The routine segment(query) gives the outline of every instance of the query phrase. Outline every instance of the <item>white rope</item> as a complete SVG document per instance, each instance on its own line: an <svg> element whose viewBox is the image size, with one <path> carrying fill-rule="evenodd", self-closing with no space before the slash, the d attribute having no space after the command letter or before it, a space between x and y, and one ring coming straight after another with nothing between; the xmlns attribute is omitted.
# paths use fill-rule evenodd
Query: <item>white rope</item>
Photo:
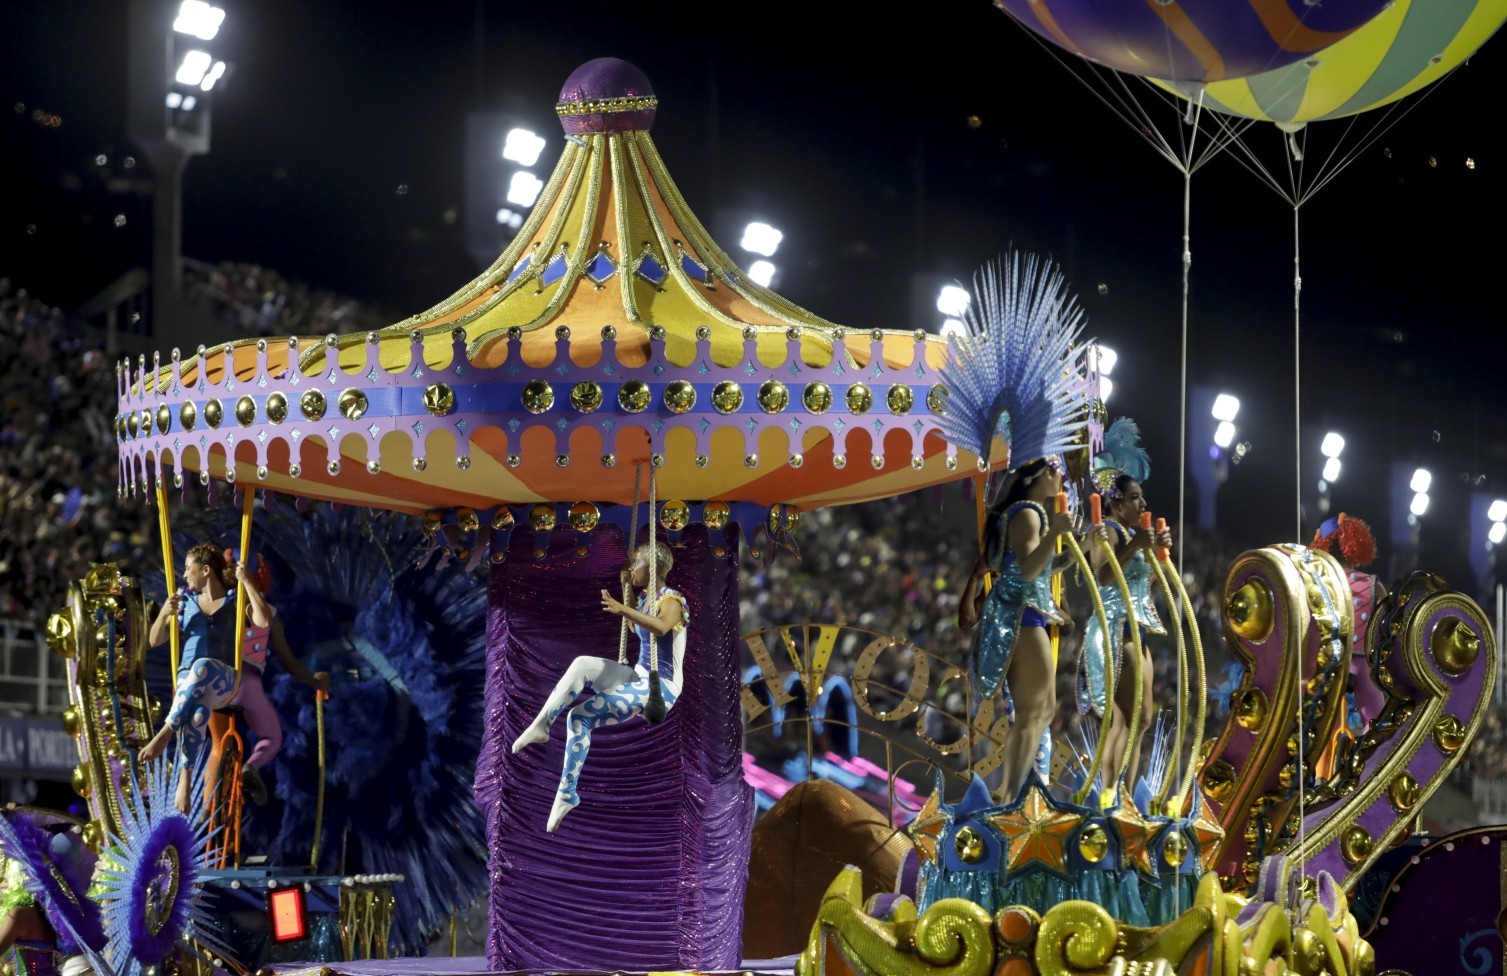
<svg viewBox="0 0 1507 976"><path fill-rule="evenodd" d="M635 467L634 491L628 554L630 562L630 578L622 581L622 602L626 607L631 599L631 565L636 549L637 522L640 502L640 489L641 465ZM619 664L628 664L628 639L631 628L631 623L625 614L621 619L618 659Z"/></svg>
<svg viewBox="0 0 1507 976"><path fill-rule="evenodd" d="M651 456L649 486L649 504L650 520L648 529L649 537L649 599L646 603L646 608L657 614L659 603L657 565L658 545L654 527L658 514L656 506L656 487L657 479ZM658 652L658 637L650 631L650 673L655 675L659 673Z"/></svg>

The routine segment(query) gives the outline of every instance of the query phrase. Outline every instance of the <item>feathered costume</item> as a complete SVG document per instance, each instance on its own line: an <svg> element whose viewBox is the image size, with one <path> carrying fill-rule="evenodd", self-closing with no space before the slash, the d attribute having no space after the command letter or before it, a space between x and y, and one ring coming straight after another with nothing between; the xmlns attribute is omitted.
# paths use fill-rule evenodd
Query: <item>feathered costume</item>
<svg viewBox="0 0 1507 976"><path fill-rule="evenodd" d="M328 670L337 682L325 707L327 786L321 850L328 868L345 848L347 872L398 874L391 951L415 953L481 895L486 881L486 854L472 784L482 725L487 586L453 561L441 569L416 567L414 553L424 539L414 520L402 515L315 505L305 515L280 504L257 514L251 550L266 555L279 582L277 607L293 649L312 671ZM318 779L315 705L312 690L271 663L263 681L286 732L282 750L267 768L271 798L266 806L247 808L244 845L281 863L307 863ZM183 508L175 521L184 538L231 538L237 533L238 512L231 508Z"/></svg>
<svg viewBox="0 0 1507 976"><path fill-rule="evenodd" d="M964 315L967 334L954 340L941 376L953 394L947 411L938 421L950 442L988 459L996 432L1007 437L1012 462L1056 457L1069 447L1086 421L1088 402L1079 374L1082 349L1074 346L1083 328L1083 314L1067 291L1064 276L1051 262L1017 252L983 267L974 278L975 298ZM1024 507L1016 504L1002 515L997 535L999 542L985 557L998 579L985 598L973 661L974 684L984 698L1003 692L1007 715L1013 720L1013 705L1005 679L1020 627L1062 622L1061 614L1052 600L1046 573L1025 581L1008 543L1008 519ZM1045 532L1047 516L1038 508Z"/></svg>
<svg viewBox="0 0 1507 976"><path fill-rule="evenodd" d="M1166 633L1155 608L1151 592L1151 569L1146 552L1138 552L1122 569L1131 597L1131 606L1127 607L1124 597L1116 582L1098 587L1113 645L1109 659L1113 663L1117 685L1121 667L1119 647L1132 617L1143 630L1159 634ZM1150 476L1149 454L1140 446L1140 429L1132 419L1120 417L1106 431L1105 449L1094 458L1093 480L1101 495L1112 500L1119 496L1115 481L1123 475L1142 483ZM1106 704L1106 635L1096 614L1092 614L1086 624L1078 672L1078 703L1081 713L1101 713ZM1138 529L1106 519L1104 523L1116 533L1115 549L1125 545Z"/></svg>
<svg viewBox="0 0 1507 976"><path fill-rule="evenodd" d="M35 904L56 933L56 949L63 956L84 954L94 961L105 947L106 939L98 905L87 896L95 860L76 835L50 832L31 813L20 811L0 816L0 852L8 861L5 871L6 906Z"/></svg>

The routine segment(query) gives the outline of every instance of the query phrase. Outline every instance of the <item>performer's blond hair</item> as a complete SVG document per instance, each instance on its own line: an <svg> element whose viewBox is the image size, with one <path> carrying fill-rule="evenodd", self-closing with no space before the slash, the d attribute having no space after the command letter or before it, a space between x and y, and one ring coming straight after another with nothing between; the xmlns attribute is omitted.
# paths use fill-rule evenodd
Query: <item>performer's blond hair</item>
<svg viewBox="0 0 1507 976"><path fill-rule="evenodd" d="M660 585L664 585L668 575L673 565L673 557L670 547L662 543L655 542L641 545L633 552L632 563L637 564L641 562L648 568L650 558L655 560L653 568L655 577Z"/></svg>

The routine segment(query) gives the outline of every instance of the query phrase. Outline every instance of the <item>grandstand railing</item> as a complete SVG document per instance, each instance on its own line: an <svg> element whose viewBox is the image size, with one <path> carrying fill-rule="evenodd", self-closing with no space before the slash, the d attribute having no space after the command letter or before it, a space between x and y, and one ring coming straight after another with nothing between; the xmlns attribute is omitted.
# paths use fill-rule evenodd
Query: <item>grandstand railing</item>
<svg viewBox="0 0 1507 976"><path fill-rule="evenodd" d="M0 618L0 710L42 714L60 714L68 705L69 699L66 669L61 661L55 660L40 629L30 621Z"/></svg>

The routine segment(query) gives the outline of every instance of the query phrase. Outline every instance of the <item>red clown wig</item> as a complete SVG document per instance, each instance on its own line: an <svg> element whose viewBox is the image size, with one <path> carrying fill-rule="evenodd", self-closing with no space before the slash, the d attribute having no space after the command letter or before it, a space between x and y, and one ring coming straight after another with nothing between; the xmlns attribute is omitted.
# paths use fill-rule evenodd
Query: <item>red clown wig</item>
<svg viewBox="0 0 1507 976"><path fill-rule="evenodd" d="M1336 517L1325 521L1316 532L1310 548L1327 552L1341 560L1346 565L1353 568L1363 567L1375 559L1377 550L1375 539L1367 523L1361 519L1341 513Z"/></svg>

